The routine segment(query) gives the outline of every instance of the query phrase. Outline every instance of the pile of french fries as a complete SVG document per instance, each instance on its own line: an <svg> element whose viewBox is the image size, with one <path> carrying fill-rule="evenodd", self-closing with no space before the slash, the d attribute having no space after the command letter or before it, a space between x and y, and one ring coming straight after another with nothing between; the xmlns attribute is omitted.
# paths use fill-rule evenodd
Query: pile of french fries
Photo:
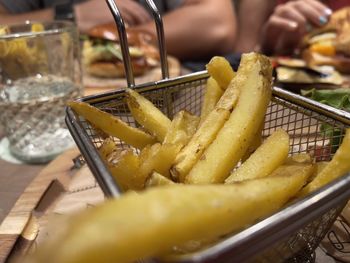
<svg viewBox="0 0 350 263"><path fill-rule="evenodd" d="M293 199L305 196L350 171L350 130L347 131L342 143L330 162L316 163L309 154L304 153L288 156L290 144L288 132L278 129L263 141L262 132L266 111L271 98L272 70L269 58L255 53L243 54L238 72L234 72L227 61L221 57L214 57L207 66L209 74L200 117L181 110L171 120L143 96L130 89L126 90L126 100L132 115L141 128L132 127L120 119L83 102L70 102L69 106L92 125L110 136L102 144L99 151L114 178L125 193L120 198L107 201L103 204L74 216L62 234L46 242L34 257L36 262L44 262L49 258L52 263L103 262L128 262L151 257L165 257L179 251L188 252L205 246L225 235L235 233L276 212ZM133 147L120 149L115 142L115 137Z"/></svg>

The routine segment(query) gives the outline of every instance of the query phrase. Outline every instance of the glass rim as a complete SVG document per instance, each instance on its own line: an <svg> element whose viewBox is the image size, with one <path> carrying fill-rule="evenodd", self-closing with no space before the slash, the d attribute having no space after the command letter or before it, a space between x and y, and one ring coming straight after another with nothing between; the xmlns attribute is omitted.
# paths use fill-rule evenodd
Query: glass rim
<svg viewBox="0 0 350 263"><path fill-rule="evenodd" d="M41 24L45 27L51 25L57 25L58 27L59 28L47 29L43 30L45 31L37 32L31 32L27 31L21 32L11 33L3 35L0 35L0 40L6 40L19 38L26 37L33 37L51 35L67 32L71 31L76 29L76 26L74 22L65 20L61 20L45 21L41 22L37 21L31 21L27 20L27 22L8 25L5 25L9 28L17 28L25 26L29 26L37 23Z"/></svg>

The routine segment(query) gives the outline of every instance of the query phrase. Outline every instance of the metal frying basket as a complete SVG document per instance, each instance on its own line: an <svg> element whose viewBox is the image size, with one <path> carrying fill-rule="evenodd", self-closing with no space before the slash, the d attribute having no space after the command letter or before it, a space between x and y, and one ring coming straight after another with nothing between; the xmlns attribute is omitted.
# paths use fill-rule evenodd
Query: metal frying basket
<svg viewBox="0 0 350 263"><path fill-rule="evenodd" d="M183 255L172 259L168 258L167 262L193 263L198 262L310 262L314 260L314 251L330 228L350 197L350 173L317 191L311 195L288 206L277 213L240 232L227 237L212 246L195 253ZM330 160L344 135L345 129L350 126L350 114L319 103L274 86L272 99L265 117L263 136L268 136L278 128L282 128L288 132L291 139L290 154L310 151L314 151L318 160ZM169 117L173 116L177 112L184 109L195 114L200 114L201 104L208 75L205 71L171 79L168 78L165 53L165 49L161 48L163 80L135 86L134 84L126 40L124 24L117 7L112 0L107 0L110 8L116 19L120 35L125 66L127 74L128 86L133 88L151 101ZM82 154L99 184L106 196L114 197L122 193L99 155L98 148L103 140L102 135L80 116L67 107L66 123ZM120 90L86 97L79 99L116 116L136 127L136 123L131 114L125 101L125 90ZM160 16L151 0L147 1L156 19L160 47L164 47L163 29ZM120 141L114 138L120 147L132 147Z"/></svg>

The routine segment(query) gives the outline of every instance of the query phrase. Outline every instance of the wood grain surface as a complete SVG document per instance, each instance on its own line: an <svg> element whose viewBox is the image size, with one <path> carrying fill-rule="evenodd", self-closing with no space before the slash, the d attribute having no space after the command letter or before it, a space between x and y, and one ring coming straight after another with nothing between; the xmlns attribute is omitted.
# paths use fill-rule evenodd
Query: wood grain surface
<svg viewBox="0 0 350 263"><path fill-rule="evenodd" d="M29 220L32 216L33 212L38 205L45 206L44 202L40 204L41 199L55 180L58 180L63 186L66 185L75 171L71 169L73 164L72 159L76 157L79 153L78 148L73 148L58 157L43 169L26 188L9 213L5 218L0 226L0 262L6 262L6 260L19 237L25 234L26 227L30 227L29 233L32 233L32 224L28 224ZM28 237L24 237L24 239L28 239Z"/></svg>

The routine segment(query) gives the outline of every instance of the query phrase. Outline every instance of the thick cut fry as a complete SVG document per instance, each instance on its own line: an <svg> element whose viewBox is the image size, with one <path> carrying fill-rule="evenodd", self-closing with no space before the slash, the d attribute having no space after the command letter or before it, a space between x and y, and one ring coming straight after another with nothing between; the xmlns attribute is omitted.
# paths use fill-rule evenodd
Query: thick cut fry
<svg viewBox="0 0 350 263"><path fill-rule="evenodd" d="M146 147L141 151L140 158L140 166L138 170L136 175L141 186L144 187L147 179L152 173L154 171L155 171L167 177L171 177L169 171L171 166L174 161L177 153L179 152L178 145L174 144L164 144L162 145L158 143L151 146Z"/></svg>
<svg viewBox="0 0 350 263"><path fill-rule="evenodd" d="M108 157L113 151L117 149L117 147L115 143L112 138L108 138L106 139L105 139L99 149L100 154L104 161L105 160L107 162Z"/></svg>
<svg viewBox="0 0 350 263"><path fill-rule="evenodd" d="M242 181L250 179L265 177L272 173L276 168L283 164L286 159L288 155L289 149L289 137L288 133L281 129L277 129L271 136L269 136L266 140L240 167L236 170L232 172L230 176L225 180L225 183L230 183Z"/></svg>
<svg viewBox="0 0 350 263"><path fill-rule="evenodd" d="M175 115L171 123L170 127L168 131L163 142L163 144L178 144L181 148L186 144L187 144L195 132L197 128L199 121L199 117L192 114L186 111L181 111L176 114Z"/></svg>
<svg viewBox="0 0 350 263"><path fill-rule="evenodd" d="M83 263L98 262L102 263L119 262L133 262L138 259L156 256L168 251L174 246L183 244L190 240L214 239L219 236L240 230L277 211L292 197L299 191L306 179L305 174L296 174L292 176L272 177L246 181L239 184L225 185L181 185L177 184L160 187L155 187L141 193L128 193L117 199L112 199L99 206L87 210L69 220L69 225L61 230L60 234L43 245L35 256L37 263L47 262L56 263Z"/></svg>
<svg viewBox="0 0 350 263"><path fill-rule="evenodd" d="M223 57L218 56L214 56L209 62L206 66L207 69L209 74L214 78L222 89L225 90L228 86L230 82L235 75L235 73L232 68L229 62Z"/></svg>
<svg viewBox="0 0 350 263"><path fill-rule="evenodd" d="M272 172L269 176L270 177L290 176L292 176L299 173L304 174L308 179L304 182L306 183L310 177L312 177L316 171L317 170L316 165L312 164L300 163L296 163L292 164L286 164L282 165Z"/></svg>
<svg viewBox="0 0 350 263"><path fill-rule="evenodd" d="M240 88L240 92L238 102L235 108L215 139L204 152L201 157L186 177L184 182L196 184L219 183L223 182L245 153L249 145L252 141L265 115L267 107L271 97L271 90L272 70L269 58L255 53L243 54L239 69L237 74L233 80Z"/></svg>
<svg viewBox="0 0 350 263"><path fill-rule="evenodd" d="M250 155L254 153L259 146L263 143L263 139L262 134L264 127L265 121L263 121L259 127L258 131L257 132L254 136L252 143L248 146L247 150L243 156L241 160L243 162L247 160L250 156Z"/></svg>
<svg viewBox="0 0 350 263"><path fill-rule="evenodd" d="M167 185L174 184L174 182L162 175L154 171L151 175L146 181L146 182L145 186L147 187L162 186Z"/></svg>
<svg viewBox="0 0 350 263"><path fill-rule="evenodd" d="M209 114L215 107L216 104L219 100L223 93L223 91L219 86L213 77L209 77L207 81L206 88L202 105L201 112L201 124Z"/></svg>
<svg viewBox="0 0 350 263"><path fill-rule="evenodd" d="M134 118L139 124L143 126L146 130L157 138L159 142L163 142L167 132L171 124L170 119L165 115L151 102L147 99L131 89L127 89L127 103L130 110Z"/></svg>
<svg viewBox="0 0 350 263"><path fill-rule="evenodd" d="M295 164L300 163L309 164L313 162L312 158L311 158L310 154L306 153L299 153L297 154L296 154L289 156L286 160L284 164L288 165L291 164Z"/></svg>
<svg viewBox="0 0 350 263"><path fill-rule="evenodd" d="M175 181L183 182L185 177L198 160L204 151L213 141L220 130L229 117L232 110L235 106L239 97L241 82L233 80L219 100L215 107L203 121L189 142L180 152L176 157L174 165L171 170L171 173Z"/></svg>
<svg viewBox="0 0 350 263"><path fill-rule="evenodd" d="M73 110L83 117L93 125L99 129L112 136L116 137L130 145L136 148L141 149L147 145L155 143L155 138L152 136L139 129L132 127L117 117L110 114L102 111L84 102L79 102L71 101L67 103Z"/></svg>
<svg viewBox="0 0 350 263"><path fill-rule="evenodd" d="M107 164L112 175L117 183L120 187L122 191L131 190L139 190L143 189L143 182L138 176L138 171L140 164L139 157L130 149L126 149L119 152L114 152L112 159L109 159Z"/></svg>
<svg viewBox="0 0 350 263"><path fill-rule="evenodd" d="M305 196L322 187L341 176L345 175L346 173L350 172L350 129L346 129L346 133L340 146L337 150L331 161L323 168L321 172L317 174L317 175L309 184L304 187L298 196L301 197Z"/></svg>

